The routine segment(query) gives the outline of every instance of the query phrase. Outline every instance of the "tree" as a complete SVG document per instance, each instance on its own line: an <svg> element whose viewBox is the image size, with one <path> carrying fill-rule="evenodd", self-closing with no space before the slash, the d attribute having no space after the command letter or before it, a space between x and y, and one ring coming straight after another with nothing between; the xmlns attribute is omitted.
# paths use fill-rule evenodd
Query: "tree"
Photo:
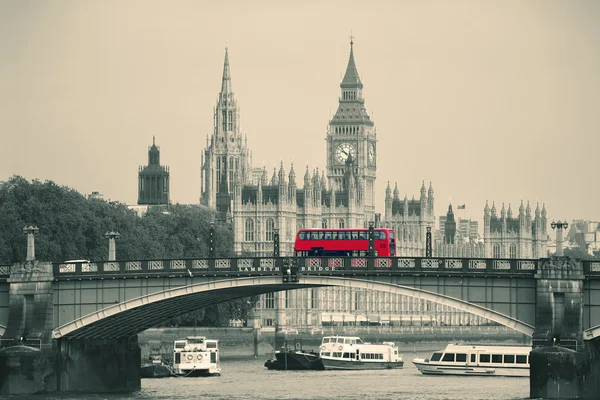
<svg viewBox="0 0 600 400"><path fill-rule="evenodd" d="M30 181L15 175L0 185L0 264L10 264L25 260L26 254L26 238L21 229L27 225L36 225L41 229L36 239L36 259L57 262L72 259L106 260L108 253L108 242L104 236L106 231L118 231L121 235L117 243L117 260L167 259L202 257L208 257L208 243L210 223L215 220L216 252L217 257L233 257L233 233L230 225L217 219L216 211L197 205L170 205L166 214L161 207L151 208L141 217L121 202L87 199L72 188L58 185L51 181L41 182L37 180ZM235 300L174 318L175 323L183 325L206 325L210 323L224 325L233 319L246 319L257 300L253 298Z"/></svg>

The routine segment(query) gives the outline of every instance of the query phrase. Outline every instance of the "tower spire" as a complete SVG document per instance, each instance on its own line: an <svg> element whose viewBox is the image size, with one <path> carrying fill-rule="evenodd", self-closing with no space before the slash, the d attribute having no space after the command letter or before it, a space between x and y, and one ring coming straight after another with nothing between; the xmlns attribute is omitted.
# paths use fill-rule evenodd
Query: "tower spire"
<svg viewBox="0 0 600 400"><path fill-rule="evenodd" d="M222 84L221 93L223 94L232 92L231 83L230 69L229 66L228 47L226 47L225 50L224 66L223 71Z"/></svg>
<svg viewBox="0 0 600 400"><path fill-rule="evenodd" d="M363 85L360 79L355 62L353 52L353 40L354 38L351 34L350 39L350 52L349 59L346 71L343 79L341 85L342 88L357 88L357 87L362 89Z"/></svg>

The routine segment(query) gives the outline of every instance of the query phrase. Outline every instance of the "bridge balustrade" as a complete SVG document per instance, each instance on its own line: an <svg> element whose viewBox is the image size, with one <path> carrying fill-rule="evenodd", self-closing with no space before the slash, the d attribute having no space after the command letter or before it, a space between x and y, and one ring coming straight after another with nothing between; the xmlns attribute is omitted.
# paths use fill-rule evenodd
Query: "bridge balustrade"
<svg viewBox="0 0 600 400"><path fill-rule="evenodd" d="M375 273L390 274L467 274L487 276L532 276L538 268L539 260L511 259L485 259L401 257L300 257L296 259L299 274L366 275ZM204 258L182 259L144 260L53 263L54 279L134 277L154 275L207 276L231 276L278 275L282 273L286 257L243 257L239 258ZM598 266L588 265L588 270L600 275L600 262Z"/></svg>
<svg viewBox="0 0 600 400"><path fill-rule="evenodd" d="M8 279L10 275L11 265L0 265L0 279Z"/></svg>

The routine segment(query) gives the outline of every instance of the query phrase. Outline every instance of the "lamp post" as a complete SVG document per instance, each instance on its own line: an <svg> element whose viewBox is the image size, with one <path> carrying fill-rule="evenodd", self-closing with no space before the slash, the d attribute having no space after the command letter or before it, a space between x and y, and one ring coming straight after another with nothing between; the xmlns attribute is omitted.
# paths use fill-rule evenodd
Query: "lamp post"
<svg viewBox="0 0 600 400"><path fill-rule="evenodd" d="M280 255L280 245L279 228L274 228L273 239L273 256L275 257L279 257Z"/></svg>
<svg viewBox="0 0 600 400"><path fill-rule="evenodd" d="M209 231L209 258L215 258L216 253L215 250L215 223L213 220L210 224Z"/></svg>
<svg viewBox="0 0 600 400"><path fill-rule="evenodd" d="M426 257L432 257L432 251L431 232L431 227L429 226L427 226L426 231Z"/></svg>
<svg viewBox="0 0 600 400"><path fill-rule="evenodd" d="M564 256L563 251L563 229L567 229L568 228L568 224L566 220L563 223L559 220L558 222L552 221L551 226L553 230L556 229L556 249L555 256L559 257L563 257Z"/></svg>
<svg viewBox="0 0 600 400"><path fill-rule="evenodd" d="M109 239L109 248L108 261L115 261L116 259L116 246L115 239L120 237L120 234L117 232L111 231L106 233L105 232L104 237Z"/></svg>
<svg viewBox="0 0 600 400"><path fill-rule="evenodd" d="M369 224L368 233L368 253L370 257L372 257L376 256L375 251L374 242L375 238L374 229L374 222L370 220Z"/></svg>
<svg viewBox="0 0 600 400"><path fill-rule="evenodd" d="M39 233L39 228L36 226L24 226L23 231L27 236L27 252L26 261L35 261L35 235Z"/></svg>

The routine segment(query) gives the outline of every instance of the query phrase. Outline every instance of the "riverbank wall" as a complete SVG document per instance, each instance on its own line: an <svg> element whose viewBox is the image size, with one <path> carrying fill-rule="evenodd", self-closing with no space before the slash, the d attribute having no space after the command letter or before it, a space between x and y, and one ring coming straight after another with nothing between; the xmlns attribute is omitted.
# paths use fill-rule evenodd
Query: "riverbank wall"
<svg viewBox="0 0 600 400"><path fill-rule="evenodd" d="M286 340L291 343L301 340L303 348L307 350L317 350L323 336L339 335L358 336L365 341L374 342L393 341L399 344L404 353L433 350L452 342L529 344L529 338L518 332L502 327L437 327L433 329L429 327L368 327L358 328L338 327L307 330L289 330L276 334L272 331L263 331L250 328L213 328L199 327L197 328L152 328L138 334L138 342L141 349L142 362L148 360L150 355L161 354L166 360L171 360L173 351L173 342L191 336L204 336L210 339L218 339L221 360L254 357L269 357Z"/></svg>

